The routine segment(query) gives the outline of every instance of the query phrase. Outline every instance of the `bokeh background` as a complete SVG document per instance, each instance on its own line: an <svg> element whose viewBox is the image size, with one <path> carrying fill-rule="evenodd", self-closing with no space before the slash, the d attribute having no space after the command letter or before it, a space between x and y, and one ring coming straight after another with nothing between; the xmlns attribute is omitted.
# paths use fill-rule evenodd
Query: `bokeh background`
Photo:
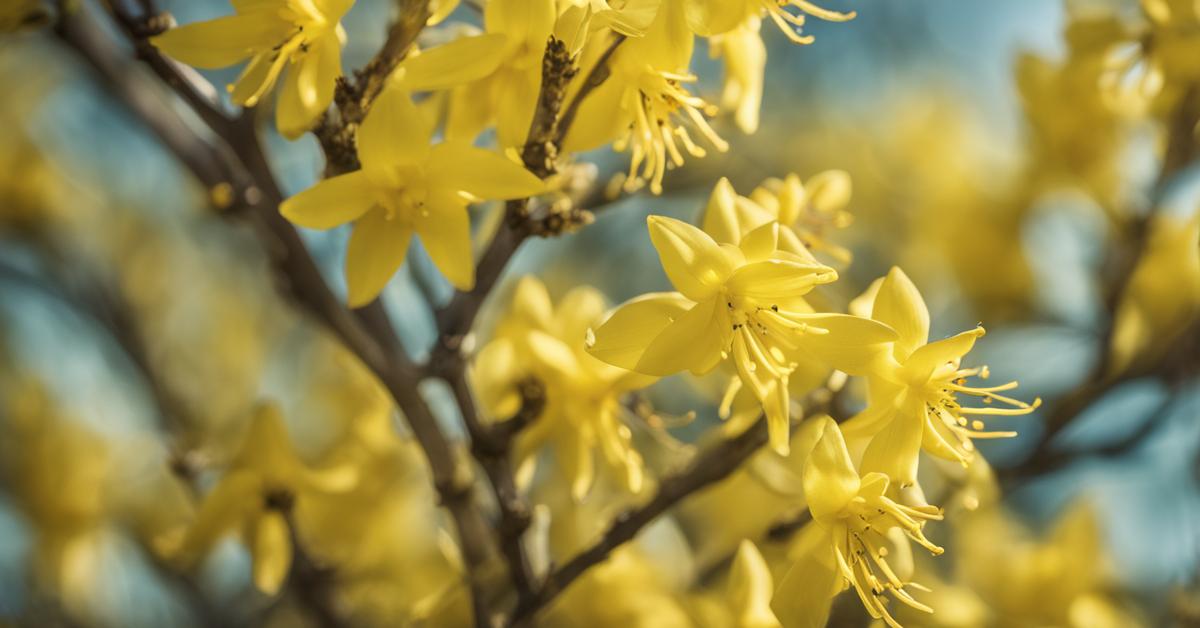
<svg viewBox="0 0 1200 628"><path fill-rule="evenodd" d="M827 299L842 306L895 263L903 267L926 295L938 337L983 323L989 331L969 359L988 364L998 380L1020 379L1023 398L1042 397L1042 409L1010 422L1022 435L984 448L1004 487L1003 504L1037 539L1080 502L1096 516L1099 546L1082 550L1111 558L1113 578L1103 586L1130 600L1148 625L1196 625L1200 529L1200 408L1196 236L1152 219L1143 233L1136 227L1148 213L1194 224L1200 193L1194 166L1160 181L1166 112L1120 101L1101 88L1102 63L1113 48L1136 41L1141 15L1137 2L860 0L825 4L859 13L846 25L811 21L814 46L795 46L765 27L769 58L760 130L743 137L725 117L716 126L733 148L669 174L662 198L642 193L596 205L596 223L572 235L532 242L518 255L508 275L539 274L556 297L580 282L598 286L615 302L667 286L643 225L650 212L694 219L720 175L745 194L766 177L844 169L853 178L852 225L829 236L855 254ZM234 539L221 543L193 579L157 558L156 544L190 517L192 496L180 475L208 487L239 446L255 403L268 398L281 406L295 450L307 462L346 454L336 447L379 405L386 424L403 430L361 368L277 292L259 241L248 226L212 215L204 191L48 28L0 35L0 424L0 622L29 625L168 626L212 623L195 609L216 604L229 623L300 622L289 601L266 599L251 590L248 549ZM413 453L400 442L397 467L389 470L382 524L338 522L315 536L364 529L381 563L356 575L354 599L379 611L418 602L389 598L386 589L401 582L414 592L430 532L433 499ZM418 249L384 294L408 347L425 352L435 336L428 300L446 300L452 291ZM649 390L646 399L666 416L697 410L695 421L679 420L657 456L665 461L715 424L714 397L704 384L673 378ZM264 123L272 166L290 194L312 184L322 169L321 149L311 135L288 143ZM1110 334L1122 296L1146 307L1149 333L1134 343L1127 374L1097 390L1098 369L1112 362ZM346 68L360 67L379 47L391 5L385 0L360 0L347 18ZM1090 401L1054 443L1053 465L1030 467L1045 417L1082 388ZM698 536L686 513L656 525L642 542L669 557ZM337 291L347 232L303 234ZM163 1L182 24L228 13L224 0ZM721 67L701 49L695 63L701 94L718 93ZM1113 288L1148 250L1169 251L1142 272L1134 297ZM625 168L625 154L589 154L603 180ZM451 432L458 431L445 390L427 390ZM1002 554L1016 542L997 534L990 538ZM454 19L478 24L478 13L463 7ZM230 71L205 74L218 86L237 75ZM1192 52L1200 59L1200 34L1192 32Z"/></svg>

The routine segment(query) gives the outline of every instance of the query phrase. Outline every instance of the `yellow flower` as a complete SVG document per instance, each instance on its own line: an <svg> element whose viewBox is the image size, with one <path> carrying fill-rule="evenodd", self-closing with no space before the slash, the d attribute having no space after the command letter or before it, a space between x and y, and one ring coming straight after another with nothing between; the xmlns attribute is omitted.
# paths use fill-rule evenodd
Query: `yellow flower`
<svg viewBox="0 0 1200 628"><path fill-rule="evenodd" d="M814 38L800 34L808 15L829 21L842 22L855 18L855 12L841 13L825 9L806 0L686 0L688 24L698 35L709 36L726 33L745 23L749 18L765 16L769 17L791 41L801 44L811 44Z"/></svg>
<svg viewBox="0 0 1200 628"><path fill-rule="evenodd" d="M622 395L650 384L655 379L606 364L585 352L584 342L588 328L600 321L607 306L601 293L587 286L575 288L554 308L542 282L529 275L519 281L508 313L498 325L495 338L480 351L474 371L481 400L493 416L507 417L519 410L519 382L530 377L536 378L545 388L545 407L540 417L517 440L515 458L522 481L531 477L539 448L548 442L569 479L575 499L583 499L591 489L595 476L595 450L628 491L636 494L643 488L643 460L633 447L631 429L623 423Z"/></svg>
<svg viewBox="0 0 1200 628"><path fill-rule="evenodd" d="M362 306L375 298L402 264L413 233L418 235L435 264L454 286L467 291L475 284L467 206L472 200L524 198L543 191L543 182L522 167L493 152L459 142L449 141L430 147L433 125L421 114L404 91L395 87L385 90L372 107L358 132L358 150L363 169L328 179L282 203L280 212L297 226L326 230L353 220L354 229L349 242L345 272L351 306Z"/></svg>
<svg viewBox="0 0 1200 628"><path fill-rule="evenodd" d="M353 4L353 0L234 0L235 15L175 28L151 40L153 44L169 55L187 64L203 68L219 68L250 60L235 84L229 87L234 103L249 107L255 106L287 70L276 107L276 124L280 133L292 139L302 135L331 103L336 81L341 74L340 49L346 37L339 21Z"/></svg>
<svg viewBox="0 0 1200 628"><path fill-rule="evenodd" d="M754 544L744 539L739 546L731 571L729 594L735 613L734 628L783 628L770 607L774 587L772 577L766 562Z"/></svg>
<svg viewBox="0 0 1200 628"><path fill-rule="evenodd" d="M688 68L694 45L694 38L684 18L683 0L664 0L643 37L629 39L609 59L610 77L582 102L577 119L566 139L564 149L569 152L588 150L613 142L617 151L631 150L631 162L625 188L632 192L648 182L653 193L660 194L666 169L684 165L684 152L700 159L707 152L694 141L687 127L691 127L719 151L728 150L728 144L717 135L704 117L716 114L716 108L686 90L683 85L697 81ZM606 42L596 41L595 48L602 49Z"/></svg>
<svg viewBox="0 0 1200 628"><path fill-rule="evenodd" d="M649 233L668 277L678 292L646 294L619 307L595 333L589 346L591 354L611 364L649 375L664 376L686 370L702 376L724 361L731 361L739 374L739 384L749 388L762 405L769 421L772 446L781 453L788 452L789 376L801 362L819 362L849 372L860 372L882 345L894 339L896 334L885 325L854 316L814 312L803 298L814 286L835 281L838 273L811 258L777 249L777 223L768 223L744 236L738 246L719 244L702 230L672 218L649 216Z"/></svg>
<svg viewBox="0 0 1200 628"><path fill-rule="evenodd" d="M277 408L271 405L264 405L257 409L244 440L229 469L205 499L178 550L178 559L186 564L194 563L230 531L239 530L253 557L253 580L258 589L269 596L275 594L286 578L292 559L291 535L285 514L294 499L304 499L316 493L347 490L356 479L353 470L347 467L316 471L308 469L292 450L285 426Z"/></svg>
<svg viewBox="0 0 1200 628"><path fill-rule="evenodd" d="M899 336L886 360L876 364L869 376L869 401L866 409L842 426L848 437L872 437L863 458L864 469L886 473L903 487L915 483L919 452L923 448L933 455L967 464L972 460L975 450L972 438L999 438L1015 436L1015 431L988 432L979 416L994 415L1010 416L1028 414L1041 404L1039 399L1030 404L998 394L1017 387L1017 381L991 387L967 385L967 378L989 376L986 367L962 368L961 361L984 331L982 326L933 343L928 342L929 314L919 291L900 269L894 267L877 286L872 306L872 318L895 329ZM988 407L960 406L958 394L979 397ZM1007 404L1008 408L989 407L992 402Z"/></svg>
<svg viewBox="0 0 1200 628"><path fill-rule="evenodd" d="M751 231L771 221L780 223L779 249L798 254L813 251L824 252L840 263L849 263L851 255L848 250L826 240L826 231L847 227L852 218L844 208L849 202L852 186L849 174L840 170L830 170L815 174L805 185L796 174L789 174L783 179L769 178L757 187L748 198L738 195L728 180L723 177L714 188L704 214L702 224L705 231L720 243L734 244Z"/></svg>
<svg viewBox="0 0 1200 628"><path fill-rule="evenodd" d="M557 14L554 0L489 0L484 9L484 24L487 34L501 37L504 46L485 58L495 61L494 70L478 80L457 88L452 92L446 126L447 138L471 140L490 124L495 123L500 147L521 146L529 130L541 83L541 64L548 39L554 29Z"/></svg>
<svg viewBox="0 0 1200 628"><path fill-rule="evenodd" d="M929 607L915 600L905 588L910 585L901 574L907 569L897 569L897 556L907 562L908 541L914 542L936 555L944 551L923 536L924 522L943 518L938 508L926 505L911 508L888 497L889 478L881 473L858 474L837 424L827 417L812 419L824 423L821 435L805 464L803 485L813 520L802 529L789 550L789 558L795 561L778 586L772 606L786 626L824 627L833 595L852 585L872 618L883 619L889 626L899 626L888 609L885 592L903 604L925 612L933 612Z"/></svg>

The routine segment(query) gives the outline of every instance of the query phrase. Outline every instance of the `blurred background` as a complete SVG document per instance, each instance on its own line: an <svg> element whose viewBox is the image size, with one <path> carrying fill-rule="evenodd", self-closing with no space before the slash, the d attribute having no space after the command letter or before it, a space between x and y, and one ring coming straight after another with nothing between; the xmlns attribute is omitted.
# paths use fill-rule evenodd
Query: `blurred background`
<svg viewBox="0 0 1200 628"><path fill-rule="evenodd" d="M769 55L760 129L746 137L724 116L715 125L733 148L668 174L664 196L640 194L595 204L596 223L574 234L528 243L505 276L540 275L555 299L579 283L597 286L614 302L668 286L643 225L650 212L695 220L721 175L745 195L765 178L842 169L853 179L852 225L824 235L854 254L824 298L840 309L895 263L911 275L928 302L937 338L983 323L988 331L968 361L989 365L997 381L1021 380L1021 397L1045 402L1035 414L1010 420L1019 437L985 444L1001 492L999 515L940 532L949 550L929 580L961 614L916 621L932 625L1104 625L1074 598L1103 596L1144 625L1200 625L1200 342L1200 269L1196 121L1200 119L1200 15L1178 17L1189 2L1166 2L1177 12L1165 24L1153 21L1138 2L857 0L824 4L859 13L849 24L810 22L815 45L795 47L773 28L763 28ZM326 471L356 457L372 461L346 503L298 514L309 550L340 569L335 590L361 625L393 625L431 616L453 578L454 564L422 464L376 382L336 342L279 295L260 242L248 225L213 215L205 192L50 27L33 25L0 40L0 402L0 622L18 625L179 626L309 623L305 574L293 575L282 595L265 596L253 586L254 547L231 536L216 540L186 569L173 556L203 494L237 468L274 454ZM650 590L681 598L722 541L700 502L655 525L639 542L663 567ZM645 398L663 417L697 414L660 435L638 435L650 468L662 468L716 423L717 393L704 383L673 377L646 391ZM416 249L384 295L408 348L424 354L436 335L428 301L443 302L452 292L422 252ZM311 135L289 143L263 123L271 165L290 195L312 184L323 169L320 147ZM393 8L387 0L359 0L346 19L345 68L361 67L377 50ZM346 230L303 235L339 294ZM229 13L226 0L163 0L162 6L184 24ZM288 432L284 442L252 439L263 400L276 404ZM694 61L701 93L717 99L722 68L701 47ZM590 153L602 181L626 168L627 154ZM450 432L460 434L447 391L426 390ZM462 7L451 20L479 24L478 12ZM834 616L848 625L866 625L852 609ZM237 76L233 70L205 74L217 86ZM513 281L504 281L492 309L503 306Z"/></svg>

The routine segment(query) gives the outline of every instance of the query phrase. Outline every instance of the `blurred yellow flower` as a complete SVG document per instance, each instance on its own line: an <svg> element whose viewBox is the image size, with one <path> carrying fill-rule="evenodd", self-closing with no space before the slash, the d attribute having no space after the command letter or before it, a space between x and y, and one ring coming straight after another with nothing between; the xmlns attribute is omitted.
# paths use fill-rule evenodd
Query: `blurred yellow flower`
<svg viewBox="0 0 1200 628"><path fill-rule="evenodd" d="M855 12L844 13L828 10L805 0L686 0L688 24L701 36L710 36L726 33L745 23L749 18L769 17L792 42L802 44L811 44L813 37L800 34L808 15L831 21L841 22L855 18Z"/></svg>
<svg viewBox="0 0 1200 628"><path fill-rule="evenodd" d="M961 361L984 331L982 326L936 342L929 342L929 313L917 288L899 268L894 267L876 287L871 317L895 329L899 336L892 346L892 350L869 374L869 406L842 426L849 438L872 438L863 457L864 470L884 472L903 487L915 484L919 453L922 448L934 455L968 464L976 452L971 438L997 438L1014 436L1016 432L986 432L983 421L975 417L987 415L1026 415L1041 404L1039 399L1030 404L998 394L1017 387L1017 381L991 387L968 386L966 380L971 377L987 378L987 367L961 368ZM1011 408L965 407L958 402L957 394L979 397L987 405L997 400Z"/></svg>
<svg viewBox="0 0 1200 628"><path fill-rule="evenodd" d="M176 554L183 564L192 564L204 556L229 531L239 530L252 556L254 585L267 596L277 593L290 568L293 550L287 515L296 499L302 500L315 493L347 490L355 482L355 472L349 466L316 471L305 466L292 449L282 417L273 405L263 404L255 412L241 446L221 480L206 496Z"/></svg>
<svg viewBox="0 0 1200 628"><path fill-rule="evenodd" d="M336 79L342 74L340 49L346 37L339 21L353 4L353 0L234 0L236 14L172 29L152 39L152 43L169 55L187 64L203 68L221 68L251 59L235 83L229 87L234 103L249 107L256 106L287 68L276 109L276 125L281 134L293 139L303 134L332 102Z"/></svg>
<svg viewBox="0 0 1200 628"><path fill-rule="evenodd" d="M908 547L903 536L937 555L944 551L924 537L924 522L943 518L938 508L926 505L913 507L898 503L887 496L890 480L885 474L874 472L860 476L853 463L840 430L830 417L811 419L823 423L823 431L805 465L803 484L813 521L806 525L793 542L788 557L796 563L786 572L775 593L773 607L786 626L823 626L828 615L832 596L852 585L870 616L893 626L899 626L888 609L885 592L898 601L917 610L932 612L931 608L913 598L905 587L923 588L906 581L889 556L899 546L905 548L897 553L902 559Z"/></svg>
<svg viewBox="0 0 1200 628"><path fill-rule="evenodd" d="M1150 224L1145 249L1130 278L1114 316L1110 350L1109 375L1118 374L1132 365L1155 359L1174 342L1187 326L1195 324L1200 313L1200 212L1188 219L1160 216Z"/></svg>
<svg viewBox="0 0 1200 628"><path fill-rule="evenodd" d="M403 263L412 234L418 235L433 261L454 287L469 291L475 279L467 205L474 200L523 198L542 192L544 184L526 169L496 153L453 140L430 147L434 127L412 103L407 92L390 87L377 99L358 132L358 150L363 169L328 179L285 201L279 209L295 225L324 230L353 221L354 229L349 242L345 269L350 306L362 306L375 299Z"/></svg>
<svg viewBox="0 0 1200 628"><path fill-rule="evenodd" d="M729 593L735 614L734 628L783 628L772 611L770 605L774 589L771 573L765 561L755 545L747 540L743 540L738 549L731 571Z"/></svg>
<svg viewBox="0 0 1200 628"><path fill-rule="evenodd" d="M664 376L686 370L701 376L728 359L736 367L739 377L735 384L748 387L762 405L770 424L771 444L780 454L788 451L789 397L788 378L799 362L815 361L851 372L860 370L884 344L894 339L894 332L883 324L849 315L816 312L802 299L814 286L835 281L838 273L809 257L778 249L778 225L772 221L742 237L739 246L720 244L702 230L672 218L649 216L649 233L668 277L678 292L647 294L621 305L595 333L588 350L595 356L612 364L649 375Z"/></svg>
<svg viewBox="0 0 1200 628"><path fill-rule="evenodd" d="M633 447L631 430L623 421L622 395L652 383L655 379L602 362L585 351L586 331L602 319L606 306L603 296L595 289L585 286L572 289L555 308L542 282L529 275L519 280L507 315L498 323L495 338L481 350L473 369L481 400L493 416L505 418L516 413L521 402L519 391L522 380L535 377L545 389L545 407L537 420L518 437L514 458L523 484L532 474L540 447L548 443L553 447L560 469L567 475L573 497L581 500L587 495L595 479L595 449L607 467L616 473L622 485L633 494L642 491L644 474L642 458Z"/></svg>

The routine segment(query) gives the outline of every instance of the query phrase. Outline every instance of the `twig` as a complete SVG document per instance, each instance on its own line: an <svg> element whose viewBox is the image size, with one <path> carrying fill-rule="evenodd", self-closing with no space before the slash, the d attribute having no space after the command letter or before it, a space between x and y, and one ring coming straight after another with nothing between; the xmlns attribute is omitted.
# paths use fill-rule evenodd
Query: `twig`
<svg viewBox="0 0 1200 628"><path fill-rule="evenodd" d="M580 88L564 111L554 137L554 144L561 147L576 117L583 100L593 91L607 81L611 73L610 61L620 45L626 40L626 36L622 34L616 34L612 42L607 49L603 52L585 78Z"/></svg>
<svg viewBox="0 0 1200 628"><path fill-rule="evenodd" d="M518 607L514 613L510 625L515 626L523 625L589 569L606 560L613 551L632 539L645 527L687 497L729 476L768 442L767 420L761 416L754 424L738 435L722 441L699 454L682 470L662 479L656 493L644 504L618 515L600 539L551 573L528 603ZM801 416L809 416L820 411L828 399L819 394L814 394L804 401L805 408Z"/></svg>

